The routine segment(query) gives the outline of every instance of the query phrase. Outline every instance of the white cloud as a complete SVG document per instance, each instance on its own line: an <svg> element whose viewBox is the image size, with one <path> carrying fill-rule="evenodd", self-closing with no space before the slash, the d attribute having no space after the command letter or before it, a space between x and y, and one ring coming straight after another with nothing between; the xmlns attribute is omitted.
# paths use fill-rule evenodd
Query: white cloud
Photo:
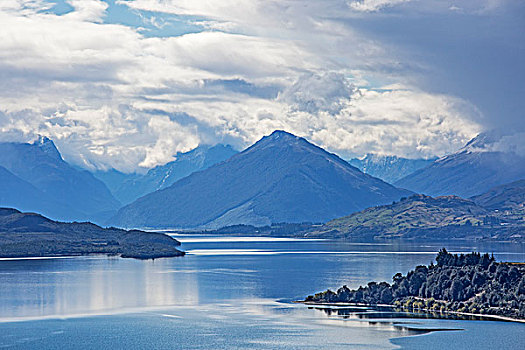
<svg viewBox="0 0 525 350"><path fill-rule="evenodd" d="M310 139L341 154L386 153L412 157L438 155L454 150L480 130L473 119L479 112L467 103L451 96L433 94L418 90L413 73L401 67L401 54L376 40L370 39L335 18L349 8L344 1L223 1L165 1L143 0L122 2L138 11L145 10L195 16L206 31L173 37L144 37L137 28L103 23L107 4L101 1L70 1L74 11L61 16L39 11L47 5L40 1L11 1L0 4L0 77L0 139L5 140L30 140L40 133L54 139L67 159L89 166L104 167L112 166L127 171L168 162L177 151L187 151L203 142L232 142L241 148L276 129L285 129Z"/></svg>
<svg viewBox="0 0 525 350"><path fill-rule="evenodd" d="M284 90L279 96L279 101L289 104L293 111L301 111L313 114L321 112L326 112L333 115L338 114L351 97L355 90L355 88L347 78L341 73L329 72L318 74L307 74L302 76L295 82Z"/></svg>
<svg viewBox="0 0 525 350"><path fill-rule="evenodd" d="M108 4L100 0L69 0L67 1L75 10L63 16L67 18L81 21L101 22L102 18L105 14L106 9L108 8Z"/></svg>
<svg viewBox="0 0 525 350"><path fill-rule="evenodd" d="M500 152L514 154L525 158L525 144L523 141L525 138L525 132L516 130L500 129L494 129L487 132L484 132L477 137L463 149L472 152Z"/></svg>
<svg viewBox="0 0 525 350"><path fill-rule="evenodd" d="M362 12L371 12L378 11L384 8L394 6L412 1L413 0L358 0L349 2L349 6L354 10Z"/></svg>

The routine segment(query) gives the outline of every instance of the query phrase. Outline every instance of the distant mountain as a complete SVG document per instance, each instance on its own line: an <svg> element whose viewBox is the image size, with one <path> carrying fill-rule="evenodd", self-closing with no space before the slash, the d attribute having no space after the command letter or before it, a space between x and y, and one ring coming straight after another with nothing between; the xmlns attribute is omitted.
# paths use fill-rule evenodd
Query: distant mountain
<svg viewBox="0 0 525 350"><path fill-rule="evenodd" d="M119 208L120 204L110 193L106 186L87 171L79 171L65 162L52 141L46 138L42 138L33 144L23 143L0 143L0 165L2 169L0 173L4 180L0 185L1 200L0 205L5 206L16 207L17 209L34 211L56 219L71 221L72 220L102 220L115 212Z"/></svg>
<svg viewBox="0 0 525 350"><path fill-rule="evenodd" d="M437 158L431 159L410 159L393 156L383 156L372 154L368 154L361 158L354 158L349 160L349 163L359 169L363 172L370 175L381 179L389 183L393 183L398 180L432 163Z"/></svg>
<svg viewBox="0 0 525 350"><path fill-rule="evenodd" d="M75 255L101 254L116 255L126 257L143 259L180 256L185 254L175 248L181 244L169 236L159 233L151 233L134 230L128 231L112 228L104 229L91 223L65 223L54 221L35 213L23 213L17 210L9 208L0 208L0 257L68 256Z"/></svg>
<svg viewBox="0 0 525 350"><path fill-rule="evenodd" d="M516 152L514 147L505 147L505 142L511 142L513 138L493 132L481 134L472 140L462 149L458 152L437 160L432 164L405 177L394 183L398 187L433 196L454 194L465 198L480 194L493 187L521 179L525 177L525 155Z"/></svg>
<svg viewBox="0 0 525 350"><path fill-rule="evenodd" d="M96 177L105 182L112 192L114 196L124 204L130 203L142 196L155 191L169 187L178 180L189 175L193 172L206 169L211 166L226 160L237 153L230 145L225 145L220 144L213 146L200 146L186 153L176 153L175 160L164 165L156 167L148 171L145 175L131 174L124 174L113 169L106 172L99 172L93 173Z"/></svg>
<svg viewBox="0 0 525 350"><path fill-rule="evenodd" d="M144 176L143 174L135 173L126 173L119 171L115 169L108 169L106 170L95 170L91 172L94 176L105 184L115 198L125 205L123 198L118 198L118 191L122 189L123 193L124 184L131 183L136 180Z"/></svg>
<svg viewBox="0 0 525 350"><path fill-rule="evenodd" d="M466 239L486 239L525 242L525 180L520 180L515 182L496 187L480 195L465 199L455 196L432 197L423 195L413 195L391 204L373 207L330 221L325 224L278 224L262 227L243 225L235 225L213 230L195 230L195 234L270 236L291 237L307 237L355 239L367 241L371 240L399 238L408 239L426 239L424 240L457 238Z"/></svg>
<svg viewBox="0 0 525 350"><path fill-rule="evenodd" d="M495 187L483 194L472 197L471 199L478 204L492 210L521 210L525 215L525 179Z"/></svg>
<svg viewBox="0 0 525 350"><path fill-rule="evenodd" d="M42 208L42 203L45 203L46 207L51 211L56 211L65 210L65 206L63 206L49 198L45 194L29 183L21 179L7 170L5 167L0 166L0 206L8 205L30 211L37 211Z"/></svg>
<svg viewBox="0 0 525 350"><path fill-rule="evenodd" d="M304 235L311 237L358 239L399 238L409 239L482 238L523 241L525 237L525 220L522 214L519 218L511 213L495 212L479 205L473 201L454 196L433 197L422 195L414 195L392 204L374 207L331 221L320 227L315 227Z"/></svg>
<svg viewBox="0 0 525 350"><path fill-rule="evenodd" d="M371 206L390 202L410 193L363 173L335 155L327 152L303 139L283 131L275 131L244 151L223 162L202 171L196 172L178 181L168 188L147 195L120 210L110 223L126 227L170 227L174 228L209 227L220 227L235 224L246 224L261 226L279 222L323 222Z"/></svg>

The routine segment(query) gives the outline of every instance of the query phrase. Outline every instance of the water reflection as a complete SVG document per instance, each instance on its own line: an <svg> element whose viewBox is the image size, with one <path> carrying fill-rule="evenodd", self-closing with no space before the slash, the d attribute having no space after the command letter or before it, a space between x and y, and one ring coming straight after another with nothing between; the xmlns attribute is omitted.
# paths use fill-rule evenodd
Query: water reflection
<svg viewBox="0 0 525 350"><path fill-rule="evenodd" d="M113 258L98 257L100 258L80 258L65 260L37 260L9 262L2 262L0 296L0 318L12 319L21 317L60 316L96 313L109 313L113 311L134 308L174 305L194 305L199 303L197 273L180 273L176 270L165 271L163 264L156 261L129 261Z"/></svg>
<svg viewBox="0 0 525 350"><path fill-rule="evenodd" d="M90 337L95 328L99 334L114 334L116 329L123 335L118 344L132 341L131 346L143 342L145 347L173 348L171 343L158 343L176 335L186 334L188 347L195 348L191 340L197 338L202 349L210 348L222 338L241 348L252 346L271 349L277 345L288 344L290 348L319 347L345 348L352 347L365 348L373 343L374 347L393 348L388 339L401 336L433 333L437 330L466 329L466 332L445 332L451 334L462 333L473 343L472 334L482 338L513 331L515 326L489 322L490 328L458 319L439 320L427 318L428 314L394 313L379 309L363 308L308 307L289 302L328 288L335 289L344 284L354 288L373 280L389 280L397 272L405 273L416 265L429 263L441 247L456 252L478 251L493 253L500 260L525 261L525 245L452 242L438 242L422 245L414 242L373 244L327 241L221 238L214 241L212 237L188 237L181 248L192 253L182 258L147 261L101 257L58 259L0 260L0 331L0 345L32 338L35 328L65 348L73 347L78 337ZM49 319L88 315L112 315L108 317L85 317L80 321L57 322ZM9 320L47 319L43 321L22 322L13 327ZM58 329L65 332L58 341L50 335ZM32 347L37 349L41 344L36 340ZM476 329L483 329L483 333L476 333ZM180 337L174 341L183 342Z"/></svg>
<svg viewBox="0 0 525 350"><path fill-rule="evenodd" d="M399 308L381 307L364 307L359 306L345 307L317 306L308 306L309 309L321 311L328 316L337 316L346 319L364 319L368 320L373 319L437 319L460 320L494 320L494 318L475 315L457 314L433 311L429 312L416 310L408 312Z"/></svg>

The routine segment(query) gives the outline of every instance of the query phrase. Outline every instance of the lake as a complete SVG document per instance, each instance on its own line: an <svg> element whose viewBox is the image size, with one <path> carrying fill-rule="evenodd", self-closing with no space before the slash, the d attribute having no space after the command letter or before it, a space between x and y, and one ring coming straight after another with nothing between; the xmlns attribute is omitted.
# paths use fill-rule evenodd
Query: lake
<svg viewBox="0 0 525 350"><path fill-rule="evenodd" d="M16 349L118 349L141 348L170 349L241 349L245 348L326 349L390 349L394 348L417 349L469 348L484 349L523 349L525 342L525 324L510 322L427 318L420 315L387 313L367 308L314 308L290 302L329 288L336 289L345 284L353 289L370 281L389 281L396 272L405 273L419 264L429 264L442 246L453 252L477 251L493 253L498 260L525 262L525 244L462 242L415 243L411 242L377 243L370 244L322 240L199 236L181 235L182 249L188 253L185 257L144 261L103 256L43 259L0 260L0 347Z"/></svg>

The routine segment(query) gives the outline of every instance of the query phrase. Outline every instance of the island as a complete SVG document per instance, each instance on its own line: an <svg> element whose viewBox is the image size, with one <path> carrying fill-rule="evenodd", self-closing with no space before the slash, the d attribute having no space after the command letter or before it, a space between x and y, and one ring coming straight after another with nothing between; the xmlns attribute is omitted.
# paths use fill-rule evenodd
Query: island
<svg viewBox="0 0 525 350"><path fill-rule="evenodd" d="M427 266L419 266L405 275L398 273L393 276L393 283L381 282L371 282L366 286L362 286L355 290L351 290L346 286L341 287L335 292L329 290L309 296L302 302L309 304L345 304L379 306L386 306L406 311L421 311L442 314L448 314L452 313L478 315L507 320L525 320L525 264L515 263L496 262L493 256L486 254L472 253L459 255L450 253L443 249L436 256L436 264L432 263Z"/></svg>
<svg viewBox="0 0 525 350"><path fill-rule="evenodd" d="M126 258L149 259L183 256L184 252L177 249L181 243L169 236L161 233L154 233L135 230L126 230L115 228L104 228L88 222L80 223L76 222L68 223L54 221L38 214L32 213L23 213L15 209L7 208L0 208L0 258L43 257L72 256L103 254Z"/></svg>

